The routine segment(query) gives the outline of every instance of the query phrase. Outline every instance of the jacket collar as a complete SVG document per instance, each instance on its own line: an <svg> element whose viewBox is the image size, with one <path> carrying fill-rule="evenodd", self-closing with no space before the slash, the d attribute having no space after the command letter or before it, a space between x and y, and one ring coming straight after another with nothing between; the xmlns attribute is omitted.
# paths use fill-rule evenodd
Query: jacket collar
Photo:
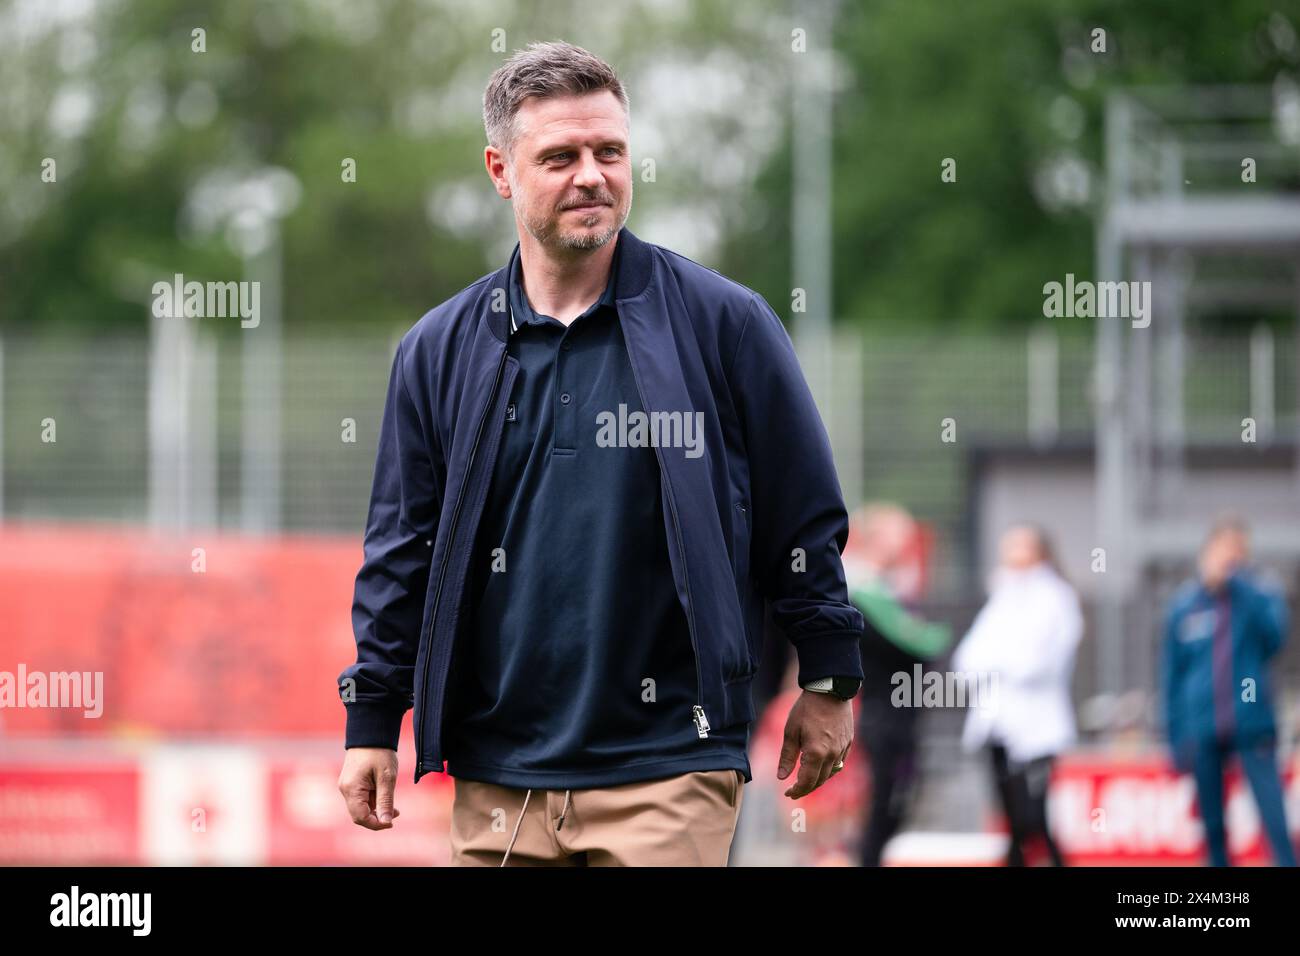
<svg viewBox="0 0 1300 956"><path fill-rule="evenodd" d="M524 292L522 280L519 274L522 267L521 259L517 256L512 256L508 269L510 320L509 329L511 334L516 333L521 325L537 322L537 317ZM606 286L597 301L590 306L579 318L588 315L606 307L614 308L617 291L616 284L624 246L621 235L616 241L611 263L610 273Z"/></svg>
<svg viewBox="0 0 1300 956"><path fill-rule="evenodd" d="M649 285L653 270L653 258L650 244L638 239L625 225L619 232L617 254L619 258L614 286L614 298L619 301L634 298L642 294ZM511 321L510 302L510 278L520 254L520 245L516 243L508 264L493 274L488 286L488 305L484 319L494 336L504 343L508 339Z"/></svg>

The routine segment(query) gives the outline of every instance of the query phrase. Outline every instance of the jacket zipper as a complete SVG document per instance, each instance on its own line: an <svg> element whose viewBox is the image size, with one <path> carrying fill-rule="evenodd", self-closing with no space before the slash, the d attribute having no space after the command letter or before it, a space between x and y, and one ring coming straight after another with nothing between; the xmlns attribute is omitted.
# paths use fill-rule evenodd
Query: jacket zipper
<svg viewBox="0 0 1300 956"><path fill-rule="evenodd" d="M428 684L430 663L434 650L432 641L446 572L451 559L459 517L467 486L473 475L474 462L490 412L495 402L508 355L508 349L503 349L493 386L489 394L486 405L481 415L475 439L471 449L464 480L459 490L448 535L447 553L443 560L430 617L429 634L429 651L425 663L423 685L427 702L430 689ZM423 772L423 740L417 738L415 742L417 753L416 775ZM424 711L427 705L422 703L421 712L421 731L425 730ZM422 738L422 734L416 734L418 738Z"/></svg>
<svg viewBox="0 0 1300 956"><path fill-rule="evenodd" d="M657 448L655 457L659 458L661 475L666 485L672 517L682 563L683 574L686 584L688 627L694 652L697 683L697 701L703 701L702 680L694 616L693 602L690 595L690 583L687 565L686 552L682 538L673 491ZM697 703L692 707L694 721L699 738L707 738L710 727L702 703Z"/></svg>
<svg viewBox="0 0 1300 956"><path fill-rule="evenodd" d="M659 446L654 448L664 488L667 492L672 520L686 586L688 629L693 650L697 684L697 702L692 709L692 719L700 739L707 738L710 727L702 705L703 689L693 605L690 595L690 581L687 565L686 550L682 540L679 520L671 483L668 477ZM643 409L647 407L636 362L629 347L628 354Z"/></svg>

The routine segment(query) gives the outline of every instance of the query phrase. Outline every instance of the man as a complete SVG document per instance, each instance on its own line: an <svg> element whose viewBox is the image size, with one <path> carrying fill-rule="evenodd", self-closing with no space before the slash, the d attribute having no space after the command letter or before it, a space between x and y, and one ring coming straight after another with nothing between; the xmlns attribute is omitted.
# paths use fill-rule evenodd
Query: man
<svg viewBox="0 0 1300 956"><path fill-rule="evenodd" d="M1276 735L1268 662L1285 642L1288 626L1286 605L1279 591L1246 568L1249 554L1247 527L1236 517L1224 517L1213 526L1203 546L1199 562L1199 580L1188 581L1174 594L1166 614L1163 675L1166 730L1177 769L1194 773L1211 866L1229 865L1223 807L1223 772L1229 759L1236 754L1253 791L1263 825L1278 865L1295 866L1295 857L1286 826L1281 782L1275 757Z"/></svg>
<svg viewBox="0 0 1300 956"><path fill-rule="evenodd" d="M484 97L487 171L498 194L512 203L519 240L509 263L429 312L401 341L392 367L353 615L359 659L339 677L347 712L346 757L339 784L354 822L375 830L392 826L397 741L404 711L414 705L416 776L444 769L456 780L450 833L454 865L725 865L750 770L746 752L764 601L799 654L803 694L790 713L778 777L785 780L801 755L790 798L805 796L842 768L852 740L851 698L862 676L857 652L863 617L848 601L841 554L848 521L826 436L786 332L770 306L754 292L624 229L633 196L627 96L612 68L585 50L557 41L517 51L492 77Z"/></svg>

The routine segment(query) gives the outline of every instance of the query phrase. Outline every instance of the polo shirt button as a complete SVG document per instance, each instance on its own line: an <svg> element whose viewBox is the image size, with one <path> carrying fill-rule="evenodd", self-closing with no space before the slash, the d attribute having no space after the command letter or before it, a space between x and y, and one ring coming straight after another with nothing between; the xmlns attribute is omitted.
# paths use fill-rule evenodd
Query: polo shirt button
<svg viewBox="0 0 1300 956"><path fill-rule="evenodd" d="M566 392L561 394L560 399L561 403L565 405L569 404L571 400L571 397L569 393Z"/></svg>
<svg viewBox="0 0 1300 956"><path fill-rule="evenodd" d="M571 343L566 341L562 345L562 350L567 351L571 349Z"/></svg>

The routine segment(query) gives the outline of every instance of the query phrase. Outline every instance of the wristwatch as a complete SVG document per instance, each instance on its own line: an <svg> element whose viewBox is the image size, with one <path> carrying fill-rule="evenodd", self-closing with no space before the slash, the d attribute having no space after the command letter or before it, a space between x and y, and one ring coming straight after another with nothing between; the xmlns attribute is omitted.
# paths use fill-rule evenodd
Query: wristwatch
<svg viewBox="0 0 1300 956"><path fill-rule="evenodd" d="M814 692L830 694L842 700L851 700L858 692L862 682L858 678L834 676L814 680L802 685L803 689Z"/></svg>

